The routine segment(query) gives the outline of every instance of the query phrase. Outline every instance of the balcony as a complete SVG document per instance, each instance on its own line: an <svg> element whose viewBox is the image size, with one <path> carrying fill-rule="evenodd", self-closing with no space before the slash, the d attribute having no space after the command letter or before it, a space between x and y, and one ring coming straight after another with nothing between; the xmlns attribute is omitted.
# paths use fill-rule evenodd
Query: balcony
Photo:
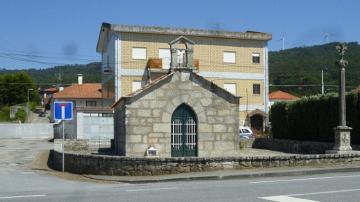
<svg viewBox="0 0 360 202"><path fill-rule="evenodd" d="M163 68L163 59L159 58L149 58L147 64L147 68L151 69L149 70L151 71L160 72L164 72L168 70L168 68ZM193 59L193 66L195 69L195 71L199 71L199 63L200 65L199 59Z"/></svg>

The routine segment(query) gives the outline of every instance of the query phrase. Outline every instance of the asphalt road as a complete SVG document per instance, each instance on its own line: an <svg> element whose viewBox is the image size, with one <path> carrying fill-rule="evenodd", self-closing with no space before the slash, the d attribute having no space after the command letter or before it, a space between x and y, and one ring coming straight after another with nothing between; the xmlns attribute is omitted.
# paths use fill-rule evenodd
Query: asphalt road
<svg viewBox="0 0 360 202"><path fill-rule="evenodd" d="M328 174L319 175L287 177L223 180L195 181L187 181L141 184L129 184L123 183L107 184L91 182L85 182L63 179L42 172L26 171L19 171L0 171L0 201L99 201L103 202L110 201L204 201L208 202L213 201L270 201L289 202L334 201L358 202L360 198L360 172Z"/></svg>
<svg viewBox="0 0 360 202"><path fill-rule="evenodd" d="M324 202L337 201L356 202L360 201L360 172L332 173L317 175L282 177L253 178L245 179L220 180L186 181L170 182L139 184L115 183L102 183L86 180L76 175L67 174L63 175L58 172L51 172L31 170L31 163L36 153L42 150L51 148L52 144L45 141L34 140L6 139L1 139L0 144L0 201L98 201L102 202L113 201L202 201L210 202L215 201L251 201L305 202L310 202L319 201Z"/></svg>

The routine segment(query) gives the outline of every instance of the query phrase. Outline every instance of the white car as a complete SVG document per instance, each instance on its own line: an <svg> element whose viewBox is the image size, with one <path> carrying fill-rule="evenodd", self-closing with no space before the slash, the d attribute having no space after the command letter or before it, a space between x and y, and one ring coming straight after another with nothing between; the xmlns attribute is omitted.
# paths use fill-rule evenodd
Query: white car
<svg viewBox="0 0 360 202"><path fill-rule="evenodd" d="M239 130L239 134L241 139L246 139L255 138L255 137L252 131L249 127L240 127Z"/></svg>

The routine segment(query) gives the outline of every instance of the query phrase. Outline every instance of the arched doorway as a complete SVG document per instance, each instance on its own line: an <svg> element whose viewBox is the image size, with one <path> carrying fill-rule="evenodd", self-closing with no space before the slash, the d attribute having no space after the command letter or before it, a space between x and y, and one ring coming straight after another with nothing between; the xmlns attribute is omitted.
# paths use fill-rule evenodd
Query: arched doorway
<svg viewBox="0 0 360 202"><path fill-rule="evenodd" d="M264 133L266 116L268 116L264 112L258 109L255 110L251 112L247 115L247 121L248 125L249 125L256 136L259 135L263 135Z"/></svg>
<svg viewBox="0 0 360 202"><path fill-rule="evenodd" d="M189 106L185 104L181 104L173 113L171 121L171 157L197 156L197 121L195 113Z"/></svg>
<svg viewBox="0 0 360 202"><path fill-rule="evenodd" d="M263 133L263 116L260 115L260 114L256 114L250 117L250 123L252 130L256 133L264 134Z"/></svg>

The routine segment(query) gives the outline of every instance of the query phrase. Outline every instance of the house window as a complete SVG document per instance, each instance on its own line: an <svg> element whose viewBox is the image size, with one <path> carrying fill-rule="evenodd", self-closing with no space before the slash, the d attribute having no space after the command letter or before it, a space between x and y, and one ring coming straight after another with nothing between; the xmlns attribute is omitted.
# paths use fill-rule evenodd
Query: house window
<svg viewBox="0 0 360 202"><path fill-rule="evenodd" d="M110 62L109 56L107 56L106 59L106 64L103 69L103 71L105 74L110 73L111 73Z"/></svg>
<svg viewBox="0 0 360 202"><path fill-rule="evenodd" d="M256 95L260 95L260 84L253 84L253 94Z"/></svg>
<svg viewBox="0 0 360 202"><path fill-rule="evenodd" d="M225 83L224 85L224 89L233 94L234 95L236 95L236 84L232 83Z"/></svg>
<svg viewBox="0 0 360 202"><path fill-rule="evenodd" d="M138 59L145 60L147 56L146 52L146 48L133 47L132 50L132 59Z"/></svg>
<svg viewBox="0 0 360 202"><path fill-rule="evenodd" d="M223 62L226 63L235 63L236 61L236 52L232 51L224 51L223 54Z"/></svg>
<svg viewBox="0 0 360 202"><path fill-rule="evenodd" d="M86 101L86 106L89 107L95 107L96 105L96 101Z"/></svg>
<svg viewBox="0 0 360 202"><path fill-rule="evenodd" d="M132 92L134 92L140 89L141 87L141 81L133 81L132 84Z"/></svg>
<svg viewBox="0 0 360 202"><path fill-rule="evenodd" d="M258 63L256 64L260 63L260 54L258 53L252 53L252 62L254 63Z"/></svg>
<svg viewBox="0 0 360 202"><path fill-rule="evenodd" d="M171 60L171 56L170 49L159 49L159 58L162 59L162 68L165 69L169 69Z"/></svg>

